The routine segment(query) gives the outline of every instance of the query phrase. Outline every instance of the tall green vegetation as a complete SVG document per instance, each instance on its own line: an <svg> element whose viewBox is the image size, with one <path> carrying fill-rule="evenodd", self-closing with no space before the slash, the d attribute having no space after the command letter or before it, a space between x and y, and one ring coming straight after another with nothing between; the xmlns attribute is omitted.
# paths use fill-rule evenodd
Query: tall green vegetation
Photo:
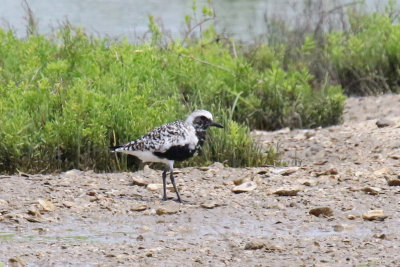
<svg viewBox="0 0 400 267"><path fill-rule="evenodd" d="M400 31L394 19L386 14L364 14L344 8L340 10L348 17L343 27L329 29L325 26L296 30L277 20L268 23L271 30L265 39L250 45L223 36L207 23L214 18L213 10L203 7L199 22L189 15L185 19L186 31L180 41L168 39L151 16L149 26L151 38L140 44L92 38L79 29L67 24L60 28L53 37L46 37L31 30L28 37L19 40L11 31L0 30L0 172L13 172L17 170L46 172L76 168L92 168L99 171L107 171L136 168L137 162L128 157L109 153L107 148L136 138L162 123L184 118L196 108L209 109L225 126L224 130L210 130L209 141L199 156L182 165L203 165L217 160L231 166L259 166L276 162L279 156L271 149L262 149L250 139L250 129L274 130L283 127L317 127L340 123L345 98L342 88L349 94L373 94L389 91L397 92L399 87Z"/></svg>
<svg viewBox="0 0 400 267"><path fill-rule="evenodd" d="M388 92L399 92L400 63L399 59L400 43L399 17L400 11L397 1L390 0L384 8L371 14L364 1L355 1L344 4L340 1L334 0L329 2L321 0L310 1L306 0L303 3L303 9L292 16L290 21L283 17L274 17L266 19L267 32L259 37L253 45L243 47L243 56L255 67L261 70L270 69L277 54L279 59L279 66L286 70L292 70L301 71L306 68L312 77L309 81L313 89L320 90L330 84L341 86L347 95L373 95Z"/></svg>
<svg viewBox="0 0 400 267"><path fill-rule="evenodd" d="M225 105L233 104L223 98L223 88L227 87L224 80L229 80L233 77L238 59L232 58L224 47L214 44L204 49L199 45L188 47L173 45L164 49L155 44L132 45L126 42L112 42L105 39L93 39L77 28L67 25L59 30L55 39L50 40L41 35L32 35L25 39L19 39L11 32L0 31L0 170L4 172L17 170L45 172L73 168L92 168L99 170L125 169L129 164L125 157L121 159L108 151L108 146L123 143L138 137L160 124L177 119L183 119L195 108L203 108L211 110L217 118L223 119L226 114ZM199 165L212 161L220 161L232 166L272 164L276 157L272 151L264 152L251 141L248 128L242 124L226 120L226 129L220 133L214 132L211 138L222 143L218 151L213 148L206 148L203 154L191 163ZM222 65L233 69L231 73L209 64ZM203 58L213 63L205 64L194 59ZM229 146L235 144L240 145L239 150ZM219 57L221 53L226 56Z"/></svg>

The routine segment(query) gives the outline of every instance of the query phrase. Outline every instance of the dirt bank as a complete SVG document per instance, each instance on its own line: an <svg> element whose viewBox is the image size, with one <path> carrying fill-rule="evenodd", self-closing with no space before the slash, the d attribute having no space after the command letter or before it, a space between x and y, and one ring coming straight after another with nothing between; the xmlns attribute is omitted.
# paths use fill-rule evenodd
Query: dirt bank
<svg viewBox="0 0 400 267"><path fill-rule="evenodd" d="M368 264L375 266L400 266L400 256L398 252L400 225L399 203L400 145L400 96L381 96L347 100L344 125L314 130L283 130L275 132L253 132L254 137L262 144L277 146L282 152L282 159L290 166L283 168L271 167L238 169L225 167L218 163L206 168L187 168L176 171L176 177L184 204L179 204L173 201L161 202L161 172L149 169L133 173L100 174L74 170L61 174L0 176L0 265L57 266L69 265L78 266L161 266L249 266L356 266ZM235 193L231 190L236 184L240 184L250 192ZM168 191L168 195L175 199L175 192ZM375 125L379 118L381 128Z"/></svg>

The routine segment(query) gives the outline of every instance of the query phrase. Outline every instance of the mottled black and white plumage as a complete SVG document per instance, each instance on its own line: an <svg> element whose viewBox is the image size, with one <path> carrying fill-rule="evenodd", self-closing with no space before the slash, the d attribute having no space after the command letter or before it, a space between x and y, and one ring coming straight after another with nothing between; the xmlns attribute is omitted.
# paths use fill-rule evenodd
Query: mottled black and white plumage
<svg viewBox="0 0 400 267"><path fill-rule="evenodd" d="M165 124L154 129L147 134L136 140L130 142L121 146L111 148L111 152L119 152L136 156L144 162L160 162L166 164L166 168L162 174L163 182L163 200L167 200L166 193L166 179L167 171L170 171L170 178L177 195L178 201L181 202L180 196L175 184L173 173L173 167L174 161L182 161L191 157L198 151L205 141L207 128L213 126L223 128L223 126L213 121L212 114L205 110L196 110L184 121L178 121Z"/></svg>

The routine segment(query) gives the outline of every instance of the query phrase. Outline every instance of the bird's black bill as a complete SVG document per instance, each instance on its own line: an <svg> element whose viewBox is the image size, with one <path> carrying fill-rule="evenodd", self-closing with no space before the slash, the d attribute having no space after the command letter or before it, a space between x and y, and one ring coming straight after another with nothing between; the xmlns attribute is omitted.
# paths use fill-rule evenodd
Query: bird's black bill
<svg viewBox="0 0 400 267"><path fill-rule="evenodd" d="M215 122L211 122L210 125L210 126L214 126L220 128L225 128L220 124Z"/></svg>

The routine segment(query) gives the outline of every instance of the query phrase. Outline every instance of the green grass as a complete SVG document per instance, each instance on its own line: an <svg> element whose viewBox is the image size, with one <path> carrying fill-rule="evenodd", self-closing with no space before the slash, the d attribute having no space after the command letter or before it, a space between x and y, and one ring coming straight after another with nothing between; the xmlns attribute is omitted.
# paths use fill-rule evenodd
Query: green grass
<svg viewBox="0 0 400 267"><path fill-rule="evenodd" d="M183 119L195 109L200 108L210 110L217 121L223 121L225 130L212 129L201 155L184 164L197 166L219 161L231 167L271 165L279 160L277 153L271 148L262 148L256 145L250 136L250 128L271 130L283 127L317 127L340 123L345 98L340 86L333 85L328 81L315 85L316 78L308 69L307 62L294 64L288 67L281 63L283 56L282 47L270 47L266 44L248 52L242 47L234 51L233 40L220 41L212 26L203 31L201 38L187 38L182 41L166 42L153 19L149 21L153 39L141 44L131 44L125 41L113 41L87 36L84 31L67 24L62 27L50 38L36 33L20 40L10 31L0 30L0 172L13 172L17 170L29 172L44 172L59 171L74 168L107 171L135 169L138 162L127 157L109 153L108 147L124 143L139 137L158 125L174 120ZM211 15L210 10L205 9L203 16Z"/></svg>
<svg viewBox="0 0 400 267"><path fill-rule="evenodd" d="M124 156L120 160L108 152L108 147L126 142L139 137L160 124L179 119L184 119L195 108L203 108L211 110L217 119L225 116L225 108L230 108L231 95L226 89L235 84L232 78L239 60L232 57L227 49L215 43L204 49L199 45L184 47L178 45L165 49L150 44L134 45L123 42L112 42L105 39L93 39L85 35L81 30L66 26L58 31L56 39L48 39L41 35L33 35L26 39L19 39L11 32L0 31L0 122L2 131L0 133L0 171L5 172L22 171L45 172L75 168L88 168L103 171L119 170L137 166L136 162L132 165ZM237 123L235 127L214 134L219 140L229 143L239 142L251 144L244 155L246 161L230 158L226 164L237 167L240 162L251 162L251 166L262 160L264 164L271 163L276 158L270 153L260 159L260 151L254 149L247 126ZM203 165L210 159L223 162L227 159L220 153L213 153L204 158L200 157L192 162L196 165ZM193 58L199 58L216 65L231 68L232 72L197 61ZM240 129L242 136L230 132Z"/></svg>

